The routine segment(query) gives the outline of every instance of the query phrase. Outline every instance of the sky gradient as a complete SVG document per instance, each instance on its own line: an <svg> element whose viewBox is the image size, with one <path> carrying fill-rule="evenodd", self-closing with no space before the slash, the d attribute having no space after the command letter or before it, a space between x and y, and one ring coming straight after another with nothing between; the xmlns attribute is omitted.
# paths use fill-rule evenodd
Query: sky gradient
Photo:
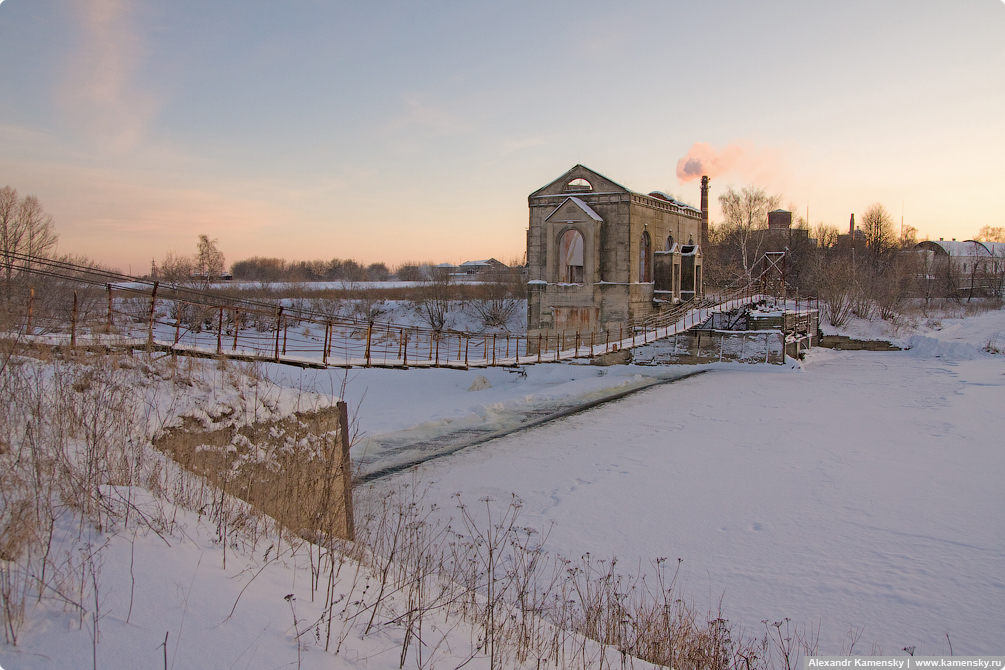
<svg viewBox="0 0 1005 670"><path fill-rule="evenodd" d="M697 205L698 181L677 168L684 158L703 158L712 169L712 221L720 217L715 197L729 186L760 185L815 223L846 227L849 216L878 201L924 236L969 239L984 225L1005 226L1005 2L998 0L809 3L791 1L629 2L337 2L303 0L241 3L133 0L2 0L0 10L0 183L39 197L56 222L61 253L83 254L124 271L142 273L169 251L193 254L200 232L217 239L229 262L256 255L303 259L353 258L363 262L514 260L524 256L528 195L579 162L636 191L666 190Z"/></svg>

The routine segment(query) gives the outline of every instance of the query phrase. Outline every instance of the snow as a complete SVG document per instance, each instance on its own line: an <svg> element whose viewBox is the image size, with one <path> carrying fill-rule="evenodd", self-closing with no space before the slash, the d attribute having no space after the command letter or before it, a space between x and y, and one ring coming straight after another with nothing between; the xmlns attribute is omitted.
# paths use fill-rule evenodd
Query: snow
<svg viewBox="0 0 1005 670"><path fill-rule="evenodd" d="M999 654L1005 634L1005 526L1000 498L1005 357L984 350L1005 332L1005 311L960 318L944 317L894 323L855 320L841 332L858 337L891 339L909 349L899 352L812 350L804 362L778 366L725 363L702 366L708 373L671 383L661 383L695 367L592 366L567 363L526 366L522 375L505 369L304 370L266 363L259 372L287 389L264 392L259 412L291 412L302 389L319 391L312 401L324 404L344 394L363 437L353 446L353 457L375 468L401 457L401 445L473 429L496 430L518 426L530 413L606 397L623 390L641 389L627 398L454 453L360 489L361 499L381 498L418 475L445 520L457 515L453 494L506 501L514 493L523 500L522 525L551 529L546 549L556 556L617 556L630 573L658 557L683 558L683 591L702 608L717 609L754 636L764 631L761 621L786 618L818 634L821 654L846 650L849 631L860 630L859 653L894 653L915 644L918 654L948 654L947 633L955 654ZM310 602L310 566L303 553L265 562L264 546L228 550L226 571L214 532L196 513L173 509L177 525L165 535L123 528L90 538L100 550L102 616L97 654L99 667L162 667L164 632L172 667L293 667L298 660L288 593L294 593L297 620L314 621L322 604ZM18 646L0 645L0 664L4 669L92 667L90 625L51 600L34 607ZM302 667L398 667L402 630L389 628L377 635L352 634L338 657L307 640L301 645ZM216 420L254 390L219 367L176 410ZM467 624L454 624L449 643L461 662L474 634ZM166 385L140 366L122 371L134 384ZM65 518L57 533L65 548L73 549L79 527ZM480 657L467 667L489 667ZM157 408L162 396L147 392Z"/></svg>
<svg viewBox="0 0 1005 670"><path fill-rule="evenodd" d="M303 544L298 551L269 542L256 547L232 545L226 555L211 526L194 513L176 509L167 511L173 523L171 532L152 533L149 529L106 534L64 522L55 530L57 548L79 551L86 544L94 548L93 563L98 576L98 644L93 645L94 621L90 613L82 618L54 598L45 598L32 611L32 620L15 646L0 643L0 666L9 670L88 668L176 668L372 668L378 670L399 668L403 632L401 625L379 618L372 634L360 635L370 613L360 608L365 583L372 586L372 577L361 577L351 593L356 564L346 560L334 589L344 604L341 609L358 615L353 621L334 619L329 651L326 621L323 616L325 592L312 594L312 564ZM431 613L426 621L424 662L456 667L466 662L478 633L468 624ZM163 502L141 494L135 503L154 517ZM479 655L466 665L477 670L489 669L488 659ZM638 668L650 668L649 664L635 662Z"/></svg>
<svg viewBox="0 0 1005 670"><path fill-rule="evenodd" d="M948 653L947 631L956 653L997 653L1004 638L1005 540L1001 503L995 495L1005 463L1001 437L1005 358L982 351L989 333L1005 332L1005 314L994 312L965 319L943 319L939 329L908 337L912 350L887 353L813 350L800 367L717 365L708 375L654 388L611 405L466 450L423 466L419 476L431 486L430 497L447 509L451 494L504 499L514 492L524 501L525 522L541 528L554 522L548 549L563 556L616 555L627 565L644 564L657 556L683 557L688 591L706 607L721 603L727 617L756 632L762 620L788 618L820 632L820 649L838 654L850 629L865 629L858 648L895 651L912 644L928 653ZM479 414L468 398L434 392L456 414ZM624 381L632 370L613 368L591 386ZM575 366L550 366L557 377L578 371ZM510 384L535 385L534 376ZM393 489L401 477L381 484Z"/></svg>

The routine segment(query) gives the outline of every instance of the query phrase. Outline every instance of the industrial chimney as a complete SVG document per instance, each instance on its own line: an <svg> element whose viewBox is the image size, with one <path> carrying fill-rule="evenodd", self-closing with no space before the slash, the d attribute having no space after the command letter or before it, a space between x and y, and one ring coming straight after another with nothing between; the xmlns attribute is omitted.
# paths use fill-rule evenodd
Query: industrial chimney
<svg viewBox="0 0 1005 670"><path fill-rule="evenodd" d="M702 176L701 185L701 231L700 240L703 247L707 246L708 242L708 204L709 184L710 180L708 176Z"/></svg>

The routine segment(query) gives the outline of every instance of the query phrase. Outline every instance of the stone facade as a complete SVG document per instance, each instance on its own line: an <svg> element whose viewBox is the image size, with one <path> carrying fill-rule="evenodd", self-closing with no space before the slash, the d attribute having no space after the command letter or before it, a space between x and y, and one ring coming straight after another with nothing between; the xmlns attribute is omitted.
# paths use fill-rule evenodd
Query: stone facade
<svg viewBox="0 0 1005 670"><path fill-rule="evenodd" d="M527 233L528 293L528 332L531 336L541 332L618 330L624 323L651 315L662 307L702 295L700 235L701 211L655 191L648 195L638 194L579 164L554 181L529 195L529 227Z"/></svg>

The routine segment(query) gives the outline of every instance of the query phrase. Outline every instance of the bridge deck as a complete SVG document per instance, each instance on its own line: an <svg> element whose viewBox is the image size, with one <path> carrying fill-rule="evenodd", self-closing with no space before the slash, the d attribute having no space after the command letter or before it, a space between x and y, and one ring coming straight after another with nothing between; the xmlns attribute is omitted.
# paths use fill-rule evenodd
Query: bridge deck
<svg viewBox="0 0 1005 670"><path fill-rule="evenodd" d="M433 333L392 325L358 326L336 333L330 321L322 325L302 318L295 327L263 333L249 330L224 331L222 315L217 330L183 331L176 321L155 322L142 337L135 330L144 330L142 325L119 333L99 332L61 332L42 334L7 334L5 339L14 339L29 346L74 347L95 350L132 350L145 349L182 355L277 363L308 368L336 368L369 367L402 369L435 367L459 369L503 367L588 358L649 343L684 332L702 323L713 313L732 310L766 297L749 291L743 291L712 304L679 307L674 311L656 316L625 329L631 334L611 339L611 332L577 333L539 337L487 335L461 332ZM312 333L310 326L326 328L321 332Z"/></svg>

